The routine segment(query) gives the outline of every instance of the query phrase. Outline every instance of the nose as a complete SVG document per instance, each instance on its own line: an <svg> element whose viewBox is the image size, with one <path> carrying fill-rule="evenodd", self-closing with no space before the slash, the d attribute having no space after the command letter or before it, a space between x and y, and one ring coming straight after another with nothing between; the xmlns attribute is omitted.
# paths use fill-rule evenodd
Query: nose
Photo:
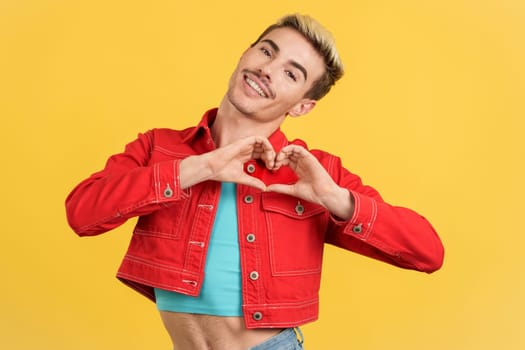
<svg viewBox="0 0 525 350"><path fill-rule="evenodd" d="M271 80L272 73L273 69L271 63L267 63L260 65L260 66L257 70L257 71L259 74L261 79L265 79L270 82Z"/></svg>

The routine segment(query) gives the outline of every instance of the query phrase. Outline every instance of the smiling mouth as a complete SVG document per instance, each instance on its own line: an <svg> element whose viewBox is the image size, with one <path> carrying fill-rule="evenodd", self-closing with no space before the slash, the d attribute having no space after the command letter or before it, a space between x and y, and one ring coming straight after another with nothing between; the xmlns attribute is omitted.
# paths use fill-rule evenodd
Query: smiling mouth
<svg viewBox="0 0 525 350"><path fill-rule="evenodd" d="M244 78L247 84L254 90L262 97L264 98L268 98L269 97L263 89L258 83L246 76Z"/></svg>

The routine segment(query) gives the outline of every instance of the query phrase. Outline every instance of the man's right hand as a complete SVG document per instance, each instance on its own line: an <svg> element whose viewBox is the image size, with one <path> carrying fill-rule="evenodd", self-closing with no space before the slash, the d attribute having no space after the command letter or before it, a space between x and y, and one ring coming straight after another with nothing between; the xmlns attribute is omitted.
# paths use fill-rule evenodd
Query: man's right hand
<svg viewBox="0 0 525 350"><path fill-rule="evenodd" d="M204 181L211 180L222 182L231 182L251 186L262 190L266 190L266 185L260 180L245 173L243 164L252 159L259 159L263 161L268 169L275 170L275 152L271 144L266 137L258 136L251 136L219 148L213 151L199 155L189 157L181 161L180 166L180 185L182 189L187 188Z"/></svg>

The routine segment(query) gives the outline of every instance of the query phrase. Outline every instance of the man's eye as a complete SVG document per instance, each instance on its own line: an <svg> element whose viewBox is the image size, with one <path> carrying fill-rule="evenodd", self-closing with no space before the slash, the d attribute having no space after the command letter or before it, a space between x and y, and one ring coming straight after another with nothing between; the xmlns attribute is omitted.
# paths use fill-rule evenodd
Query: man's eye
<svg viewBox="0 0 525 350"><path fill-rule="evenodd" d="M269 57L271 57L271 55L270 51L263 47L263 48L260 49L263 54Z"/></svg>
<svg viewBox="0 0 525 350"><path fill-rule="evenodd" d="M286 71L286 75L294 81L297 81L297 79L296 75L292 72L290 71Z"/></svg>

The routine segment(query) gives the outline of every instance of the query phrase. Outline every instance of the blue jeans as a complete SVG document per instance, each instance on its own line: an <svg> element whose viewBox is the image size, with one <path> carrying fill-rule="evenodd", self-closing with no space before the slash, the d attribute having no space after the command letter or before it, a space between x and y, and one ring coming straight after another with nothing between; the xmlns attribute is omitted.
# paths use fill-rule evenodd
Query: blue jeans
<svg viewBox="0 0 525 350"><path fill-rule="evenodd" d="M304 339L301 330L297 327L295 328L290 328L286 329L280 333L272 337L260 344L250 348L249 350L303 350L303 345Z"/></svg>

